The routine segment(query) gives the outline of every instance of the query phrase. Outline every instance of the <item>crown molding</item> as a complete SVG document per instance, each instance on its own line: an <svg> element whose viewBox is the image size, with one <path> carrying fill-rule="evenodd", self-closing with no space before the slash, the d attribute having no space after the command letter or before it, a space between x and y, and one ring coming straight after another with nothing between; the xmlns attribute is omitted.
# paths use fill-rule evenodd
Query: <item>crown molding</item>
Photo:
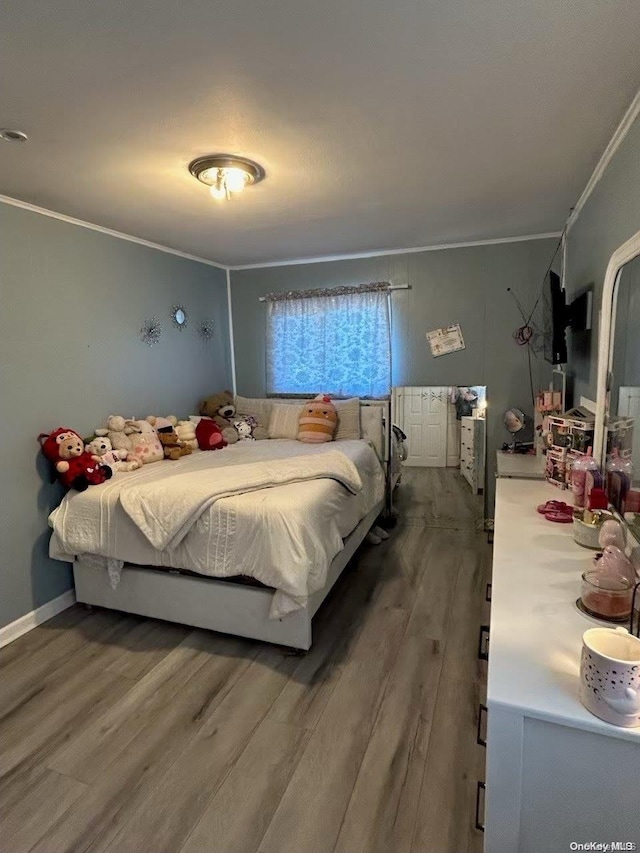
<svg viewBox="0 0 640 853"><path fill-rule="evenodd" d="M636 94L612 136L583 191L567 220L567 232L575 224L583 208L605 171L611 160L623 141L640 113L640 89Z"/></svg>
<svg viewBox="0 0 640 853"><path fill-rule="evenodd" d="M224 270L229 269L225 265L166 246L149 241L142 238L127 234L57 212L8 196L0 194L0 202L61 221L73 225L91 230L162 252Z"/></svg>
<svg viewBox="0 0 640 853"><path fill-rule="evenodd" d="M390 255L397 255L453 249L511 243L542 239L559 238L563 232L555 231L536 234L462 242L439 244L417 247L379 250L364 252L315 257L310 257L244 265L229 266L230 271L235 271L304 264L321 263L335 261L372 258Z"/></svg>

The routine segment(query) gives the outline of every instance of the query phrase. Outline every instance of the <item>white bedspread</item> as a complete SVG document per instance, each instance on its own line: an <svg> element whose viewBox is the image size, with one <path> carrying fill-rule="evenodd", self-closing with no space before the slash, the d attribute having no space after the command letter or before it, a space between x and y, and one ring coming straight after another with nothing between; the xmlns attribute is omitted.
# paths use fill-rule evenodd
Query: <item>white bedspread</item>
<svg viewBox="0 0 640 853"><path fill-rule="evenodd" d="M315 446L287 440L242 442L220 451L198 452L177 461L152 464L130 474L119 473L103 485L91 487L84 493L70 492L49 518L54 531L50 547L51 557L70 560L73 555L90 554L131 563L178 568L218 577L248 575L276 589L271 614L275 619L304 606L309 595L324 586L328 567L355 526L384 496L384 475L374 452L364 440ZM195 485L199 495L198 512L176 512L176 522L165 529L155 545L128 514L139 514L137 499L148 490L177 509L171 492L165 489L167 476L181 483L178 491L184 495ZM232 487L235 474L246 479L247 468L254 468L252 491L238 495ZM221 484L217 499L205 498L207 479ZM306 463L307 471L326 472L320 479L299 482ZM258 477L286 483L268 488L258 486Z"/></svg>
<svg viewBox="0 0 640 853"><path fill-rule="evenodd" d="M216 465L212 469L211 460L204 453L196 454L178 471L169 471L166 465L154 465L155 480L140 483L137 478L128 478L120 489L120 502L126 513L156 549L163 550L178 546L204 511L216 501L228 496L244 494L281 485L318 479L334 479L355 495L362 489L361 478L352 460L339 451L332 450L321 454L305 454L287 458L286 463L281 459L262 459L235 465ZM226 454L223 463L230 455Z"/></svg>

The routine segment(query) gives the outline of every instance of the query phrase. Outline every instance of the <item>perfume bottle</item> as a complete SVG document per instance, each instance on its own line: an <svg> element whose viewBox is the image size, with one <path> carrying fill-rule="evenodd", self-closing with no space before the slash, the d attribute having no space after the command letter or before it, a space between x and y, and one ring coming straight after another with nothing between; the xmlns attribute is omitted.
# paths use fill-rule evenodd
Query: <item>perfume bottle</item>
<svg viewBox="0 0 640 853"><path fill-rule="evenodd" d="M572 466L571 477L571 486L574 498L574 503L576 507L584 507L587 501L586 490L587 471L598 471L598 465L592 456L592 447L588 447L586 455L575 460Z"/></svg>

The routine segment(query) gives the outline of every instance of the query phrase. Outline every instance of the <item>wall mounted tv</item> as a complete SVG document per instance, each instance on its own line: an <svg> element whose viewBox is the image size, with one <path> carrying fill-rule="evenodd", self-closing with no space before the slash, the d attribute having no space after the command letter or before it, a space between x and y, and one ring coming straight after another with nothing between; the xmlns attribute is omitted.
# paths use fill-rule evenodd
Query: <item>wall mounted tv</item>
<svg viewBox="0 0 640 853"><path fill-rule="evenodd" d="M545 281L543 299L544 351L545 360L555 365L567 363L567 346L566 329L570 327L573 332L588 331L592 326L592 305L593 295L592 290L587 290L567 305L565 291L562 287L560 277L554 272L550 270Z"/></svg>

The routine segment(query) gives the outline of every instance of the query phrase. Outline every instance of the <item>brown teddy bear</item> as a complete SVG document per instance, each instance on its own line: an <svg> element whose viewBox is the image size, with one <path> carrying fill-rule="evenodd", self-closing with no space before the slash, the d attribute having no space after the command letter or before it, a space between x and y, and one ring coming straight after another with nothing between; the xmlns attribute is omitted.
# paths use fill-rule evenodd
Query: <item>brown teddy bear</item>
<svg viewBox="0 0 640 853"><path fill-rule="evenodd" d="M164 428L158 431L158 437L163 448L165 459L176 460L183 456L192 454L192 448L180 440L174 428Z"/></svg>
<svg viewBox="0 0 640 853"><path fill-rule="evenodd" d="M232 444L238 441L239 437L238 432L232 421L236 411L235 407L233 394L228 390L210 396L203 400L200 405L199 410L200 414L213 420L221 430L223 437L228 444Z"/></svg>

